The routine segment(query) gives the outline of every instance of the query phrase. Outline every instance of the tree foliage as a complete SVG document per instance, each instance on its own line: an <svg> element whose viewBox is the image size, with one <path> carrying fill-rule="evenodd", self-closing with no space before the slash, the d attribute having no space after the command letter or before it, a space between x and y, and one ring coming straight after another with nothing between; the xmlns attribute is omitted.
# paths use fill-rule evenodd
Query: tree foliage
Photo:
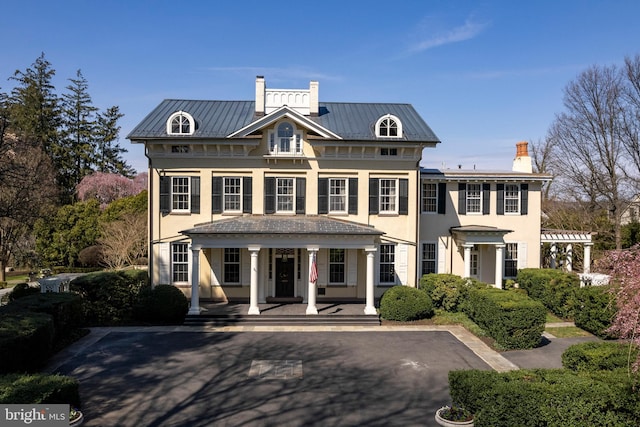
<svg viewBox="0 0 640 427"><path fill-rule="evenodd" d="M84 177L77 187L77 196L80 201L87 201L93 199L97 200L103 208L104 207L115 200L135 195L146 189L146 184L142 181L129 178L118 174L99 172L95 172Z"/></svg>

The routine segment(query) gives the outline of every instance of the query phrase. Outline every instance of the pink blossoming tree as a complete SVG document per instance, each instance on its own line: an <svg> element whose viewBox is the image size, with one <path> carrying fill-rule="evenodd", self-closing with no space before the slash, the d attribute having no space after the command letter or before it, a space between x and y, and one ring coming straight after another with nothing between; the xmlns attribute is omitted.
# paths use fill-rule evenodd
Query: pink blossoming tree
<svg viewBox="0 0 640 427"><path fill-rule="evenodd" d="M609 331L619 338L629 340L630 344L640 345L640 245L636 245L629 249L612 251L598 263L599 269L605 271L612 276L613 282L612 291L615 295L617 311ZM640 366L640 354L633 365L633 371L637 373Z"/></svg>
<svg viewBox="0 0 640 427"><path fill-rule="evenodd" d="M99 172L95 172L82 179L76 188L79 200L84 201L92 199L98 200L102 208L115 200L125 197L136 195L146 189L147 181L147 174L145 173L139 175L132 179L116 174Z"/></svg>

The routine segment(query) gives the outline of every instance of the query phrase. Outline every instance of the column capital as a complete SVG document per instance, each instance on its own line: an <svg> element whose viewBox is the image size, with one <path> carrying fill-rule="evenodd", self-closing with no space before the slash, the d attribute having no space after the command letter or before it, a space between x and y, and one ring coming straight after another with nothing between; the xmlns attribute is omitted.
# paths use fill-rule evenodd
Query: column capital
<svg viewBox="0 0 640 427"><path fill-rule="evenodd" d="M258 253L260 251L261 247L259 246L248 246L248 251L254 253L252 252Z"/></svg>
<svg viewBox="0 0 640 427"><path fill-rule="evenodd" d="M378 252L376 247L370 248L372 247L366 247L368 248L364 248L364 251L369 254L374 253Z"/></svg>

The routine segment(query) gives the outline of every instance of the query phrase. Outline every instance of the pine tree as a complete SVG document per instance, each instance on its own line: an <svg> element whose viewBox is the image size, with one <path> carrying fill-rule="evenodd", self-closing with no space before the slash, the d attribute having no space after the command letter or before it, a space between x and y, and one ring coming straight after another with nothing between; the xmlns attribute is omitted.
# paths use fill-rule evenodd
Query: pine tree
<svg viewBox="0 0 640 427"><path fill-rule="evenodd" d="M99 113L97 117L97 124L95 136L97 141L96 164L97 171L107 173L116 173L130 178L136 174L135 170L120 156L128 151L119 145L118 138L120 127L116 122L125 115L119 112L119 106L112 106L103 113Z"/></svg>

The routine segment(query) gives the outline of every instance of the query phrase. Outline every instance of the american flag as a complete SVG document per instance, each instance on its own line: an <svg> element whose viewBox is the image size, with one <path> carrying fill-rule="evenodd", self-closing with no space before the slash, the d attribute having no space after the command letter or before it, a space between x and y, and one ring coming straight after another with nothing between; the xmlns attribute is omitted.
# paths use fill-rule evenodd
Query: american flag
<svg viewBox="0 0 640 427"><path fill-rule="evenodd" d="M316 254L315 252L313 253L312 262L310 268L310 272L309 281L313 283L316 283L318 278L318 274L316 260Z"/></svg>

